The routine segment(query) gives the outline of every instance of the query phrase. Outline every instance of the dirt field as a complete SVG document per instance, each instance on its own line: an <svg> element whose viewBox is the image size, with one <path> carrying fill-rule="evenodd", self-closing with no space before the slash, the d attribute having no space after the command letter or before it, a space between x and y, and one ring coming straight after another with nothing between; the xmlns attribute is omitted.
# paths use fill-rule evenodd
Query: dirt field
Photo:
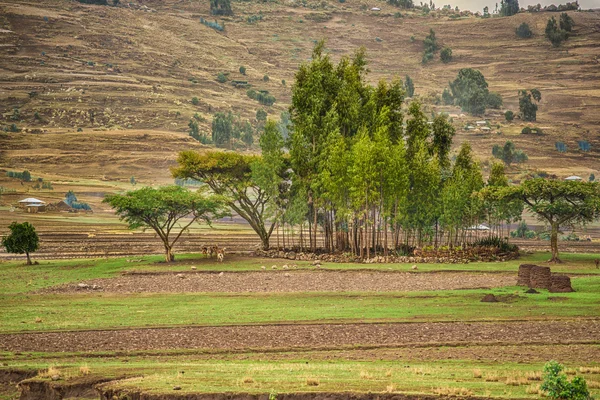
<svg viewBox="0 0 600 400"><path fill-rule="evenodd" d="M313 271L309 272L291 270L274 272L238 272L210 273L196 272L143 274L127 275L116 278L92 280L81 282L92 287L82 288L75 284L54 287L43 291L54 293L79 293L83 291L121 293L164 293L201 292L333 292L373 291L377 292L400 291L425 291L513 286L516 282L515 274L484 274L452 273L418 274L410 273ZM92 290L93 285L100 287Z"/></svg>
<svg viewBox="0 0 600 400"><path fill-rule="evenodd" d="M321 348L359 345L370 346L444 346L460 344L561 344L596 343L600 335L600 320L583 320L579 321L542 321L487 323L470 323L466 322L446 323L365 324L287 325L269 325L148 329L138 329L103 331L34 333L22 334L8 334L0 336L0 351L43 351L47 352L100 351L122 351L164 349L204 349L214 351L261 349Z"/></svg>

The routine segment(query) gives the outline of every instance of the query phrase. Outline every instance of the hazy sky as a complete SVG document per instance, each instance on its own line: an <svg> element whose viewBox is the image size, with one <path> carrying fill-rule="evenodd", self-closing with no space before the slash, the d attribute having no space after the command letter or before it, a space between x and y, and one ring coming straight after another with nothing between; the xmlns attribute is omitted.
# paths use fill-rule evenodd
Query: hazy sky
<svg viewBox="0 0 600 400"><path fill-rule="evenodd" d="M494 0L433 0L437 8L445 4L449 4L453 7L457 6L461 9L467 9L473 11L482 11L487 4L491 12L495 8L495 4L501 2ZM558 5L567 3L575 0L520 0L519 5L526 8L529 5L541 4L543 6L553 4ZM600 0L579 0L579 4L582 9L600 8ZM418 5L421 1L425 2L425 0L418 0L413 2Z"/></svg>

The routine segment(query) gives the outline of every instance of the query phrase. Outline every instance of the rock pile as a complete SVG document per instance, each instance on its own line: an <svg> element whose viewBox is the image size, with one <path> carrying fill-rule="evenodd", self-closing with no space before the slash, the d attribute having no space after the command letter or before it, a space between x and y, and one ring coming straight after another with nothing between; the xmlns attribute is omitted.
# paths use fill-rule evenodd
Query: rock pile
<svg viewBox="0 0 600 400"><path fill-rule="evenodd" d="M547 289L551 292L563 293L568 292L573 292L569 276L557 274L552 274L550 268L541 266L527 264L523 264L519 266L517 286L526 286L530 288L543 289Z"/></svg>

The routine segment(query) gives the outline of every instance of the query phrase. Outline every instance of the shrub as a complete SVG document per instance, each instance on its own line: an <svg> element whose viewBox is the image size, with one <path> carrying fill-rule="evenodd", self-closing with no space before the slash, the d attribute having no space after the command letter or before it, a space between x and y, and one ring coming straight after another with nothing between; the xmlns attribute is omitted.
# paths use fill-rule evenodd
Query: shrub
<svg viewBox="0 0 600 400"><path fill-rule="evenodd" d="M575 24L572 18L566 13L561 13L560 18L560 23L559 21L560 29L561 29L567 32L571 32Z"/></svg>
<svg viewBox="0 0 600 400"><path fill-rule="evenodd" d="M21 131L21 130L17 125L13 123L14 124L11 124L9 128L10 132L17 133Z"/></svg>
<svg viewBox="0 0 600 400"><path fill-rule="evenodd" d="M532 32L528 24L524 22L516 29L516 35L521 38L529 38L532 36Z"/></svg>
<svg viewBox="0 0 600 400"><path fill-rule="evenodd" d="M593 173L591 173L589 177L589 182L594 182L595 180L595 174Z"/></svg>
<svg viewBox="0 0 600 400"><path fill-rule="evenodd" d="M500 109L504 103L500 94L495 92L491 92L487 95L487 99L486 102L488 107L495 109Z"/></svg>
<svg viewBox="0 0 600 400"><path fill-rule="evenodd" d="M217 81L221 83L223 83L227 82L228 79L227 76L223 73L222 72L217 75Z"/></svg>
<svg viewBox="0 0 600 400"><path fill-rule="evenodd" d="M246 68L244 66L240 66L239 68L239 72L243 75L246 75Z"/></svg>
<svg viewBox="0 0 600 400"><path fill-rule="evenodd" d="M559 28L555 18L551 17L548 21L545 30L545 35L547 39L551 42L554 47L560 46L561 42L567 39L568 35L567 31Z"/></svg>
<svg viewBox="0 0 600 400"><path fill-rule="evenodd" d="M522 129L521 134L530 134L532 133L532 129L529 127L527 126Z"/></svg>
<svg viewBox="0 0 600 400"><path fill-rule="evenodd" d="M21 119L20 111L19 108L15 107L11 116L10 119L14 121L20 121Z"/></svg>
<svg viewBox="0 0 600 400"><path fill-rule="evenodd" d="M256 117L257 121L266 121L267 117L267 112L263 109L258 109L256 113Z"/></svg>
<svg viewBox="0 0 600 400"><path fill-rule="evenodd" d="M443 63L450 63L448 62L452 61L452 49L448 47L446 47L442 49L440 53L440 58Z"/></svg>
<svg viewBox="0 0 600 400"><path fill-rule="evenodd" d="M191 103L194 105L198 105L199 103L199 99L197 97L193 97L191 100Z"/></svg>
<svg viewBox="0 0 600 400"><path fill-rule="evenodd" d="M265 74L263 77L263 81L266 82L270 81L269 80L269 76Z"/></svg>
<svg viewBox="0 0 600 400"><path fill-rule="evenodd" d="M218 31L223 31L224 29L224 25L220 25L216 20L214 22L208 21L203 18L201 18L200 21L202 24Z"/></svg>
<svg viewBox="0 0 600 400"><path fill-rule="evenodd" d="M514 112L509 110L507 110L504 115L505 115L505 117L506 121L510 122L513 121L514 117Z"/></svg>
<svg viewBox="0 0 600 400"><path fill-rule="evenodd" d="M473 247L493 247L498 249L503 252L513 252L518 251L518 247L516 245L508 243L506 239L501 238L497 236L490 236L488 237L479 239L473 243Z"/></svg>
<svg viewBox="0 0 600 400"><path fill-rule="evenodd" d="M556 400L592 400L585 379L579 376L575 377L569 382L565 374L563 373L564 367L556 361L551 361L545 364L543 372L543 381L540 387L543 392L551 399Z"/></svg>
<svg viewBox="0 0 600 400"><path fill-rule="evenodd" d="M567 151L567 147L565 143L558 141L560 142L556 142L555 145L556 150L561 153L565 153Z"/></svg>
<svg viewBox="0 0 600 400"><path fill-rule="evenodd" d="M578 145L580 150L585 152L589 152L591 150L591 146L589 142L587 141L578 141Z"/></svg>
<svg viewBox="0 0 600 400"><path fill-rule="evenodd" d="M283 86L286 86L286 80L284 79L283 78L281 82Z"/></svg>

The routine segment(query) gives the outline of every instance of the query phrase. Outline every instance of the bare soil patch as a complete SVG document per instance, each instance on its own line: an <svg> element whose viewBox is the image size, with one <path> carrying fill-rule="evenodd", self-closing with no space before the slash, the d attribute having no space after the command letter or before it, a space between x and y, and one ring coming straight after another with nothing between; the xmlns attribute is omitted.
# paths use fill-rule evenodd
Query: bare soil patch
<svg viewBox="0 0 600 400"><path fill-rule="evenodd" d="M291 271L284 271L204 273L200 272L184 273L123 275L115 278L98 279L69 284L46 289L45 292L59 293L79 293L87 291L101 291L115 293L159 293L206 292L306 292L379 291L383 292L396 291L424 291L499 287L516 285L516 277L512 274L427 273L340 271ZM88 285L87 289L80 287L79 283Z"/></svg>
<svg viewBox="0 0 600 400"><path fill-rule="evenodd" d="M35 351L58 352L91 351L127 351L169 349L205 349L213 351L221 351L269 349L314 349L337 348L348 346L381 346L388 347L425 346L458 346L468 344L502 344L506 345L529 344L565 344L598 343L600 339L600 320L579 320L575 321L497 322L484 322L470 323L464 322L372 324L336 324L270 325L203 327L155 328L141 329L84 331L8 334L0 335L0 351Z"/></svg>

